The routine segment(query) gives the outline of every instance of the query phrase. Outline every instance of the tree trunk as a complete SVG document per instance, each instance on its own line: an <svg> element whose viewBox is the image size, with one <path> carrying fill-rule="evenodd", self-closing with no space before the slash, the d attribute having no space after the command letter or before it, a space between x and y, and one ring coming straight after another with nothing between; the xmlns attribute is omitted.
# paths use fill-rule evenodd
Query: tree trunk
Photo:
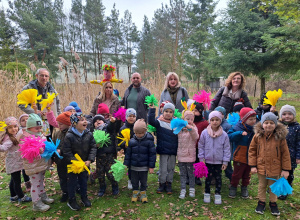
<svg viewBox="0 0 300 220"><path fill-rule="evenodd" d="M197 79L197 89L199 92L200 88L200 74Z"/></svg>
<svg viewBox="0 0 300 220"><path fill-rule="evenodd" d="M261 89L260 96L262 96L265 92L265 77L261 76L260 75L261 85Z"/></svg>

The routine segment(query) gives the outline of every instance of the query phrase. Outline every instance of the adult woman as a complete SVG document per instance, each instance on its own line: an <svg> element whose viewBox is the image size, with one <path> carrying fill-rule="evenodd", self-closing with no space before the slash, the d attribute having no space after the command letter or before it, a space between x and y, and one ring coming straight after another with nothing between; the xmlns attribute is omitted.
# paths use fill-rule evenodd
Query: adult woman
<svg viewBox="0 0 300 220"><path fill-rule="evenodd" d="M179 112L182 112L184 109L181 103L181 99L184 97L186 101L190 98L189 97L187 91L184 87L181 87L181 83L179 82L179 78L177 74L174 72L169 72L166 77L165 86L164 85L164 90L161 95L160 102L160 104L165 101L168 101L175 105L175 108L179 110Z"/></svg>
<svg viewBox="0 0 300 220"><path fill-rule="evenodd" d="M227 114L233 111L233 108L236 101L242 98L244 106L252 108L252 107L246 92L243 89L245 85L245 79L244 75L240 72L234 72L230 74L225 83L225 86L219 89L212 102L209 110L212 111L217 107L220 106L224 107L226 110L226 114Z"/></svg>
<svg viewBox="0 0 300 220"><path fill-rule="evenodd" d="M108 81L103 84L102 90L99 96L95 99L91 110L90 113L91 116L95 116L97 113L98 108L99 104L103 103L107 105L109 109L109 113L112 114L116 111L117 111L120 106L120 102L117 96L113 94L113 86L111 82Z"/></svg>

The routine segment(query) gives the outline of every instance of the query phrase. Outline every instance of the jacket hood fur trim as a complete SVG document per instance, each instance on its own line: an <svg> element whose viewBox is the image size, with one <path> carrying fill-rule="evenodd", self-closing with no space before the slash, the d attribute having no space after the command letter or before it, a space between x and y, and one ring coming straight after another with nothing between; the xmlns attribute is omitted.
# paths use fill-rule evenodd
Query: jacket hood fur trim
<svg viewBox="0 0 300 220"><path fill-rule="evenodd" d="M279 123L278 123L272 135L276 136L275 137L275 140L285 140L286 136L288 133L288 129L283 124ZM258 122L254 127L255 134L259 135L257 136L259 137L263 137L265 132L262 126L261 122Z"/></svg>

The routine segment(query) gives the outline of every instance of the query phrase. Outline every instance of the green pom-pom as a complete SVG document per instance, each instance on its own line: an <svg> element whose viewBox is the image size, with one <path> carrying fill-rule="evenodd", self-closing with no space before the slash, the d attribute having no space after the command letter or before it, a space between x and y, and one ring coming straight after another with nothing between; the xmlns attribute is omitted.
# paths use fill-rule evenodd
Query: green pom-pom
<svg viewBox="0 0 300 220"><path fill-rule="evenodd" d="M148 132L152 133L150 132L156 132L156 128L153 126L150 125L150 124L147 126Z"/></svg>
<svg viewBox="0 0 300 220"><path fill-rule="evenodd" d="M153 95L147 96L145 98L145 104L147 105L151 105L159 107L158 106L158 101L156 97L152 94Z"/></svg>
<svg viewBox="0 0 300 220"><path fill-rule="evenodd" d="M182 118L182 114L180 113L178 109L175 109L174 113L174 117L178 118Z"/></svg>
<svg viewBox="0 0 300 220"><path fill-rule="evenodd" d="M110 170L109 171L110 173L111 171L114 177L115 181L119 182L123 177L125 173L125 170L126 166L122 164L123 163L115 159L116 164L115 162L113 165L112 165Z"/></svg>
<svg viewBox="0 0 300 220"><path fill-rule="evenodd" d="M95 130L93 133L94 138L99 148L102 148L105 144L106 146L111 143L110 137L109 134L108 135L105 131L99 130Z"/></svg>

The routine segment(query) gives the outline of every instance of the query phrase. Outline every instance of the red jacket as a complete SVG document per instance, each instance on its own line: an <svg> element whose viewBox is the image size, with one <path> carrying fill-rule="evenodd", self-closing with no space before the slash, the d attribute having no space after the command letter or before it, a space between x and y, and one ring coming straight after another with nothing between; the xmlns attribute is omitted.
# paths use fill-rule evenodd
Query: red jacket
<svg viewBox="0 0 300 220"><path fill-rule="evenodd" d="M194 123L196 126L198 130L199 137L196 143L196 148L198 147L197 145L199 141L202 131L206 129L209 124L208 121L204 120L199 122L194 122Z"/></svg>

